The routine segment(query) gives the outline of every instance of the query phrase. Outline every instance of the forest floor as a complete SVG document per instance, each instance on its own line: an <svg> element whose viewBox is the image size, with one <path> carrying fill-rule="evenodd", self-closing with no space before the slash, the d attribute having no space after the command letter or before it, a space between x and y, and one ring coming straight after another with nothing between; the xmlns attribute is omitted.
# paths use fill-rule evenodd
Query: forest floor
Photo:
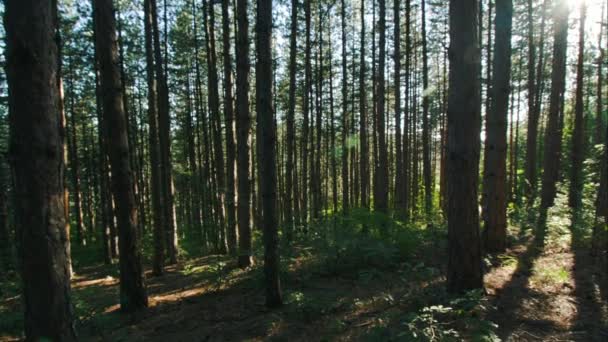
<svg viewBox="0 0 608 342"><path fill-rule="evenodd" d="M608 341L608 279L600 277L607 265L593 260L588 253L588 240L567 217L550 212L544 243L533 237L532 228L510 227L510 247L506 253L486 260L485 293L471 293L459 298L448 296L444 290L445 253L445 241L422 244L408 257L385 267L363 262L364 266L349 267L347 259L340 259L340 250L331 258L319 258L314 247L303 245L294 246L292 256L284 259L283 281L285 305L277 310L267 310L264 305L263 274L259 266L242 271L226 256L211 256L189 259L167 268L164 276L147 278L150 308L137 314L126 315L119 312L117 267L93 266L78 269L72 285L75 311L79 319L77 327L81 340L88 341L344 341L464 341ZM0 340L19 340L21 327L20 297L9 286L0 293Z"/></svg>

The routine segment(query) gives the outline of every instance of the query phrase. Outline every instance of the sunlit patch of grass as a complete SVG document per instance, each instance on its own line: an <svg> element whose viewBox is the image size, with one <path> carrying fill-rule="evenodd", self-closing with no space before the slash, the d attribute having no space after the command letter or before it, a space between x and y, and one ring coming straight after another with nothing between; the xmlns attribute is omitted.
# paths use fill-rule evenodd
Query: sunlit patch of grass
<svg viewBox="0 0 608 342"><path fill-rule="evenodd" d="M550 265L543 264L542 266L535 266L533 274L531 278L531 283L536 284L542 286L554 286L562 284L569 282L570 278L570 272L562 266Z"/></svg>
<svg viewBox="0 0 608 342"><path fill-rule="evenodd" d="M499 266L513 269L517 268L519 263L519 259L516 257L511 255L505 254L501 254L497 256L497 257L501 265Z"/></svg>

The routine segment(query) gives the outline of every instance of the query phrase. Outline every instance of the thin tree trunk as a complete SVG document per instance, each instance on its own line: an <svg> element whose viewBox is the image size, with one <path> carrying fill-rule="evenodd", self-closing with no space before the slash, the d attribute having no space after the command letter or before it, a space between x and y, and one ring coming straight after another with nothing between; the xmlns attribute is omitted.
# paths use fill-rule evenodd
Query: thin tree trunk
<svg viewBox="0 0 608 342"><path fill-rule="evenodd" d="M422 29L422 40L423 90L422 108L423 106L422 121L423 126L422 129L423 161L423 174L425 194L425 214L428 221L430 218L432 207L432 181L431 166L430 143L430 131L431 129L429 121L430 94L428 91L428 58L427 45L426 22L426 1L422 0L421 12L422 14L422 21L421 25Z"/></svg>
<svg viewBox="0 0 608 342"><path fill-rule="evenodd" d="M227 174L226 189L227 232L228 248L231 255L237 255L237 239L235 215L235 168L236 156L234 132L234 108L232 86L232 63L230 53L230 19L228 9L229 0L222 0L222 25L224 77L224 109L226 132L226 170Z"/></svg>
<svg viewBox="0 0 608 342"><path fill-rule="evenodd" d="M572 141L570 158L571 162L571 168L569 194L569 206L574 209L580 209L582 202L583 173L582 168L585 155L585 124L583 96L584 78L584 55L585 33L586 5L583 0L580 7L579 38L579 45L577 69L577 82L576 89L574 129L572 135Z"/></svg>
<svg viewBox="0 0 608 342"><path fill-rule="evenodd" d="M285 189L286 187L285 200L285 216L285 237L288 242L293 241L294 225L294 202L297 202L297 197L294 195L298 192L294 190L294 181L297 188L297 179L295 176L296 143L295 142L295 118L296 96L296 71L297 65L296 61L297 51L297 37L298 15L298 0L291 0L291 22L289 68L289 106L286 123L287 127L286 136L287 153Z"/></svg>
<svg viewBox="0 0 608 342"><path fill-rule="evenodd" d="M533 0L528 0L527 5L527 24L528 56L528 79L527 83L528 93L528 122L526 155L525 168L525 194L528 200L534 199L534 192L536 181L536 152L538 125L538 118L535 111L536 87L535 81L536 79L535 73L536 61L536 49L534 31Z"/></svg>
<svg viewBox="0 0 608 342"><path fill-rule="evenodd" d="M386 48L386 11L385 0L379 0L379 18L378 22L379 38L379 57L378 66L377 89L377 113L376 118L377 122L378 144L378 158L376 176L376 180L377 191L375 191L377 198L374 199L374 209L385 214L388 208L388 158L385 125L385 70Z"/></svg>
<svg viewBox="0 0 608 342"><path fill-rule="evenodd" d="M249 73L250 69L249 62L249 40L247 10L247 0L237 0L236 16L238 25L236 51L236 63L237 69L236 86L237 114L236 118L237 140L237 157L238 189L237 217L239 238L238 249L238 261L239 267L244 268L252 265L252 247L250 217L251 199L251 187L249 174L250 170L250 139L251 119L249 105Z"/></svg>

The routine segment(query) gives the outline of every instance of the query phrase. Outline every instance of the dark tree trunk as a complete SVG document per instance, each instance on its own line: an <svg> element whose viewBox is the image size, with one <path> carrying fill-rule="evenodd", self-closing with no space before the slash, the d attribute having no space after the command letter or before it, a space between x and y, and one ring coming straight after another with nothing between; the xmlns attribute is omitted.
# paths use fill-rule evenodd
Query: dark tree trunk
<svg viewBox="0 0 608 342"><path fill-rule="evenodd" d="M165 249L170 263L173 264L177 262L178 252L178 244L174 210L173 189L171 155L171 151L169 101L169 95L167 81L167 75L168 71L163 68L163 59L161 51L159 27L158 23L157 4L156 0L149 0L151 8L155 65L157 88L158 133L159 144L161 192L163 197L162 205L163 211L163 220L165 239Z"/></svg>
<svg viewBox="0 0 608 342"><path fill-rule="evenodd" d="M480 49L478 41L477 0L450 0L450 42L449 53L450 61L448 121L447 162L446 168L448 193L448 252L449 256L447 280L448 291L457 293L472 289L481 288L483 284L477 197L480 145L480 112L481 102L479 89L481 85L478 77L471 77L480 73Z"/></svg>
<svg viewBox="0 0 608 342"><path fill-rule="evenodd" d="M349 183L349 169L348 160L349 156L348 135L349 126L348 119L348 106L347 99L348 95L347 84L347 66L346 43L346 7L345 0L341 0L341 28L342 50L342 115L342 164L342 201L343 213L348 213L350 200L349 195L350 188ZM364 0L360 2L363 9ZM360 138L364 139L362 135Z"/></svg>
<svg viewBox="0 0 608 342"><path fill-rule="evenodd" d="M487 113L484 167L484 190L485 194L484 213L484 233L485 249L492 253L505 251L506 245L507 221L507 178L506 162L507 154L507 131L511 68L511 44L513 7L512 0L496 0L496 16L495 25L496 43L494 47L492 102L491 110Z"/></svg>
<svg viewBox="0 0 608 342"><path fill-rule="evenodd" d="M568 23L568 6L565 0L559 0L554 9L554 19L553 60L551 80L551 86L550 105L548 115L547 125L545 133L544 162L542 181L541 206L541 210L545 211L553 205L556 194L556 185L559 175L559 169L561 153L562 133L563 109L564 99L567 53Z"/></svg>
<svg viewBox="0 0 608 342"><path fill-rule="evenodd" d="M287 151L287 160L285 172L286 173L285 188L286 188L285 195L285 228L286 241L292 241L294 229L294 216L293 203L297 201L294 189L294 180L297 187L297 179L294 172L295 168L296 151L295 134L295 118L296 96L296 70L297 66L296 62L297 50L298 0L291 0L291 20L289 74L289 106L286 123L287 125L286 139Z"/></svg>
<svg viewBox="0 0 608 342"><path fill-rule="evenodd" d="M594 144L601 144L603 141L603 84L604 79L603 72L605 57L605 50L602 43L603 37L603 32L604 24L603 20L605 7L602 5L602 21L600 24L600 30L599 37L598 46L600 50L599 53L597 75L597 89L596 112L595 127L594 138L593 140Z"/></svg>
<svg viewBox="0 0 608 342"><path fill-rule="evenodd" d="M219 248L219 252L224 253L227 251L227 246L225 218L225 196L226 190L224 157L221 134L221 122L219 110L219 95L218 86L217 63L215 40L215 12L212 1L204 0L206 8L203 18L208 18L205 22L205 35L207 39L206 45L207 49L208 83L208 97L211 128L213 139L213 145L215 168L215 177L217 184L218 202L217 207L219 218L219 235L220 241Z"/></svg>
<svg viewBox="0 0 608 342"><path fill-rule="evenodd" d="M266 290L266 306L271 308L280 306L282 302L281 289L279 275L278 232L276 184L277 186L276 161L276 132L273 121L272 84L272 55L271 50L272 28L272 0L257 0L256 43L257 60L256 69L256 98L260 133L261 140L256 142L261 145L260 151L261 153L259 167L263 176L260 180L260 190L262 194L264 247L265 251L264 258L264 267Z"/></svg>
<svg viewBox="0 0 608 342"><path fill-rule="evenodd" d="M236 16L238 25L236 51L237 74L236 81L237 113L236 118L237 140L237 153L238 195L237 214L239 238L238 265L242 268L249 267L252 263L252 245L250 219L251 197L251 187L249 174L250 170L250 137L251 119L249 105L249 74L250 70L249 61L249 41L247 9L247 0L237 0Z"/></svg>
<svg viewBox="0 0 608 342"><path fill-rule="evenodd" d="M6 166L4 160L0 164L0 279L5 280L8 274L13 270L14 262L13 248L12 245L11 229L9 225L8 198L8 183L7 174L5 170Z"/></svg>
<svg viewBox="0 0 608 342"><path fill-rule="evenodd" d="M76 115L73 90L70 95L70 134L68 139L69 145L68 153L71 172L73 189L74 213L76 220L76 239L79 245L86 246L86 240L85 231L83 223L82 198L81 188L80 165L80 161L78 155L78 143L76 127ZM70 90L74 89L73 84L73 72L71 72L68 81ZM71 62L69 67L72 67Z"/></svg>
<svg viewBox="0 0 608 342"><path fill-rule="evenodd" d="M375 194L378 198L374 198L374 209L385 214L388 208L388 157L385 126L385 71L386 49L386 9L385 0L379 0L379 18L378 22L379 38L379 54L377 84L377 111L376 116L378 140L378 155L377 168L375 177L376 181L376 189Z"/></svg>
<svg viewBox="0 0 608 342"><path fill-rule="evenodd" d="M527 83L528 93L528 120L527 141L525 167L525 194L528 200L533 200L536 181L536 151L538 128L538 118L535 110L536 86L535 82L536 78L535 73L536 61L536 49L534 31L533 0L528 0L527 5L527 20L528 24L527 28L528 52L528 79Z"/></svg>
<svg viewBox="0 0 608 342"><path fill-rule="evenodd" d="M226 132L226 170L227 174L226 185L227 237L228 245L228 249L231 255L237 255L237 239L235 215L235 168L236 156L234 130L234 109L232 85L232 62L230 54L230 19L228 10L229 0L222 0L222 26L224 77L224 109Z"/></svg>
<svg viewBox="0 0 608 342"><path fill-rule="evenodd" d="M570 184L568 201L571 208L576 209L580 209L582 202L583 173L582 168L585 155L585 125L583 96L584 78L584 54L585 32L586 7L585 2L581 2L580 12L579 33L579 45L577 69L574 128L572 135L572 141L570 158L571 162Z"/></svg>
<svg viewBox="0 0 608 342"><path fill-rule="evenodd" d="M301 193L302 197L301 202L301 217L304 225L306 225L308 221L308 195L309 189L308 185L309 147L309 124L310 108L309 104L312 84L311 55L311 6L310 1L305 1L304 5L305 13L305 81L303 101L303 119L301 151L302 160L301 165L302 169L301 174Z"/></svg>
<svg viewBox="0 0 608 342"><path fill-rule="evenodd" d="M12 168L15 196L15 213L21 269L24 308L25 312L24 326L26 339L33 341L45 339L68 341L76 341L70 293L70 280L69 257L67 248L68 236L65 228L67 223L65 214L63 144L60 127L62 118L59 110L60 90L56 87L58 74L58 47L55 39L56 17L56 2L20 1L9 0L5 2L6 56L6 67L9 90L10 135L9 158Z"/></svg>
<svg viewBox="0 0 608 342"><path fill-rule="evenodd" d="M394 22L394 75L395 127L395 161L395 207L401 215L405 212L403 204L405 194L403 190L404 177L403 164L402 142L401 121L401 43L400 0L394 0L393 12Z"/></svg>
<svg viewBox="0 0 608 342"><path fill-rule="evenodd" d="M410 101L411 57L412 50L411 35L411 0L405 0L405 60L405 102L404 123L403 146L403 162L404 164L403 179L404 184L401 190L404 192L403 203L403 207L406 218L408 218L410 199L410 176L412 172L410 167L411 157L411 149L410 147L411 135L414 131L410 129L411 117Z"/></svg>
<svg viewBox="0 0 608 342"><path fill-rule="evenodd" d="M429 117L430 95L428 92L428 57L427 46L426 23L426 1L422 0L421 12L422 14L422 60L423 68L422 72L424 92L422 102L423 111L422 116L422 123L423 165L423 177L425 200L425 215L429 220L432 208L432 199L433 195L432 190L432 177L431 166L430 143L430 133L431 128L429 122Z"/></svg>
<svg viewBox="0 0 608 342"><path fill-rule="evenodd" d="M359 107L360 113L359 128L360 150L359 152L360 166L360 204L362 208L369 209L369 153L367 130L367 108L366 77L366 69L365 52L366 48L365 43L365 0L361 1L361 2L361 33L360 56L359 92Z"/></svg>
<svg viewBox="0 0 608 342"><path fill-rule="evenodd" d="M606 235L606 227L608 224L608 127L607 125L605 135L605 141L602 164L601 177L596 200L596 221L593 229L592 242L592 253L596 255L601 254L601 248L608 252L608 239Z"/></svg>
<svg viewBox="0 0 608 342"><path fill-rule="evenodd" d="M539 146L538 142L540 117L541 111L541 103L543 95L544 82L543 79L545 67L545 37L546 15L549 0L545 0L542 7L541 20L539 50L538 54L539 58L536 67L536 78L534 88L534 103L533 112L529 113L526 146L526 157L524 169L525 175L526 194L528 205L532 205L537 195L537 170L541 160L538 150Z"/></svg>
<svg viewBox="0 0 608 342"><path fill-rule="evenodd" d="M116 210L119 234L120 268L120 293L121 311L130 312L146 307L148 303L140 251L137 221L138 220L129 154L129 147L126 122L118 58L118 51L116 35L116 28L112 0L94 0L94 7L97 55L100 71L100 77L103 100L102 104L106 128L113 128L108 130L109 153L112 170L112 188L116 203Z"/></svg>
<svg viewBox="0 0 608 342"><path fill-rule="evenodd" d="M155 75L153 43L153 30L154 30L151 0L144 0L144 7L145 45L146 53L146 63L148 94L149 155L150 159L151 193L153 220L154 227L153 228L154 251L153 260L153 274L157 276L163 274L164 258L164 216L161 173L160 158L160 152L158 142L158 134L157 83Z"/></svg>

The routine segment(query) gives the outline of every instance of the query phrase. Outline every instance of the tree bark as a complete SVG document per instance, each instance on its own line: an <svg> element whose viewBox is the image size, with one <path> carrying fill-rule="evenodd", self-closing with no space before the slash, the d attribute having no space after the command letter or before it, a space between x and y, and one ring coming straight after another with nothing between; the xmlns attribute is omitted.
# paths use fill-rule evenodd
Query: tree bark
<svg viewBox="0 0 608 342"><path fill-rule="evenodd" d="M481 85L479 78L474 76L480 74L480 49L477 37L477 0L450 0L450 38L449 57L450 61L448 119L447 163L446 167L448 194L448 251L449 257L447 279L447 287L450 292L457 293L472 289L481 288L483 284L479 229L479 221L477 197L480 145L480 112L481 102L479 89Z"/></svg>
<svg viewBox="0 0 608 342"><path fill-rule="evenodd" d="M238 25L236 50L237 64L236 92L237 102L237 119L236 123L237 135L237 162L238 184L238 195L237 214L239 238L238 265L242 268L246 268L252 264L252 247L250 217L251 200L250 167L250 146L251 142L250 137L251 119L249 105L249 74L250 70L249 61L249 41L247 9L247 0L237 0L236 16Z"/></svg>
<svg viewBox="0 0 608 342"><path fill-rule="evenodd" d="M583 96L584 78L584 55L585 33L586 7L585 2L581 2L580 11L579 34L579 46L577 68L576 95L575 96L575 108L574 129L572 135L572 141L570 158L571 164L570 182L568 203L570 207L577 210L581 208L582 200L583 175L582 172L583 162L585 155L585 124Z"/></svg>
<svg viewBox="0 0 608 342"><path fill-rule="evenodd" d="M377 191L375 191L376 198L374 200L375 207L374 209L382 213L386 213L388 209L388 157L385 126L385 71L386 49L386 9L385 0L379 0L379 18L378 22L379 38L379 54L377 84L377 111L376 116L378 140L378 158L376 174L376 183Z"/></svg>
<svg viewBox="0 0 608 342"><path fill-rule="evenodd" d="M146 63L148 94L148 105L149 145L150 166L151 180L151 201L152 199L154 253L153 258L153 274L159 277L163 272L165 252L164 234L164 214L163 203L160 158L160 151L158 141L158 136L157 81L155 75L153 37L153 32L154 28L151 0L144 0L144 7L145 45L146 55Z"/></svg>
<svg viewBox="0 0 608 342"><path fill-rule="evenodd" d="M559 0L554 9L554 18L555 24L554 28L553 59L551 80L551 91L547 125L545 133L544 156L541 199L541 210L545 211L553 205L556 194L556 184L558 180L561 152L562 128L563 114L562 116L564 100L567 51L568 25L568 6L565 0Z"/></svg>
<svg viewBox="0 0 608 342"><path fill-rule="evenodd" d="M62 118L59 109L60 94L57 86L58 68L58 47L55 38L56 16L56 2L18 1L10 0L5 2L6 56L6 67L9 90L10 135L9 156L13 173L15 197L15 213L21 270L24 310L24 324L26 339L34 341L44 339L76 341L70 293L70 274L64 197L64 179L63 144L60 127Z"/></svg>
<svg viewBox="0 0 608 342"><path fill-rule="evenodd" d="M153 37L157 91L158 126L160 166L161 191L163 198L163 221L165 237L165 249L170 263L173 264L177 262L178 252L178 245L174 206L171 155L170 120L169 95L167 81L167 71L164 67L163 57L161 51L160 38L156 0L150 0L151 9Z"/></svg>
<svg viewBox="0 0 608 342"><path fill-rule="evenodd" d="M227 237L229 254L233 255L237 254L237 239L235 215L235 168L236 156L234 132L234 108L232 87L233 83L232 78L232 63L230 53L230 19L228 10L229 0L222 0L222 23L223 55L224 77L224 109L226 132L226 171L227 175L226 184Z"/></svg>
<svg viewBox="0 0 608 342"><path fill-rule="evenodd" d="M432 199L433 195L432 190L432 177L431 166L430 143L430 130L429 117L430 95L428 88L428 58L427 45L426 22L426 1L422 0L421 12L422 14L422 60L423 68L422 72L423 82L423 92L422 105L423 109L422 118L422 123L423 167L423 178L425 193L424 191L425 199L425 213L427 220L430 218L432 207Z"/></svg>
<svg viewBox="0 0 608 342"><path fill-rule="evenodd" d="M484 237L486 251L493 253L502 252L506 249L507 221L507 178L506 162L507 154L507 131L511 69L511 43L513 7L512 0L496 0L496 13L495 28L496 42L494 48L492 99L491 111L487 113L484 167L484 190L485 194L484 213Z"/></svg>
<svg viewBox="0 0 608 342"><path fill-rule="evenodd" d="M301 165L302 169L301 174L302 189L301 193L302 197L301 202L301 217L304 225L306 225L308 221L308 195L309 189L308 185L309 171L309 139L310 129L309 124L310 108L309 104L312 84L311 55L311 6L310 1L305 1L304 5L305 13L305 80L303 102L303 119L301 151L302 160Z"/></svg>
<svg viewBox="0 0 608 342"><path fill-rule="evenodd" d="M257 12L256 29L257 33L256 42L257 61L256 68L256 99L261 140L256 142L261 145L260 151L261 153L259 165L263 176L260 180L260 191L262 191L264 248L264 268L266 288L266 306L272 308L280 306L282 301L279 273L278 231L276 185L277 180L276 167L276 132L273 121L272 86L272 55L271 51L272 29L272 0L257 0Z"/></svg>
<svg viewBox="0 0 608 342"><path fill-rule="evenodd" d="M287 241L292 241L294 230L294 215L293 204L297 199L294 189L294 181L297 187L297 181L294 170L296 157L295 128L296 87L296 74L297 62L296 64L297 48L298 0L291 0L291 22L289 68L289 107L286 122L287 128L286 137L287 153L285 189L285 209L285 235Z"/></svg>
<svg viewBox="0 0 608 342"><path fill-rule="evenodd" d="M350 202L351 200L349 194L350 189L349 178L349 167L348 160L349 156L348 135L349 126L348 117L348 106L347 99L348 95L347 82L347 64L346 41L346 7L345 0L341 0L341 28L342 50L342 109L342 160L342 208L344 214L348 213ZM364 1L361 2L362 9L364 5Z"/></svg>
<svg viewBox="0 0 608 342"><path fill-rule="evenodd" d="M108 130L110 163L112 168L112 188L116 203L116 210L119 234L120 268L120 296L121 310L125 312L132 312L148 306L148 302L141 258L137 223L138 219L129 154L129 147L122 89L118 59L118 51L116 35L116 27L112 0L94 0L94 8L97 54L100 70L102 94L102 104L106 128L113 128Z"/></svg>
<svg viewBox="0 0 608 342"><path fill-rule="evenodd" d="M533 0L528 0L527 5L527 18L528 62L528 79L527 83L528 93L528 123L525 168L525 193L528 200L533 199L536 180L536 152L538 125L538 118L535 110L536 86L535 82L536 78L535 73L536 61L536 49L534 31Z"/></svg>

